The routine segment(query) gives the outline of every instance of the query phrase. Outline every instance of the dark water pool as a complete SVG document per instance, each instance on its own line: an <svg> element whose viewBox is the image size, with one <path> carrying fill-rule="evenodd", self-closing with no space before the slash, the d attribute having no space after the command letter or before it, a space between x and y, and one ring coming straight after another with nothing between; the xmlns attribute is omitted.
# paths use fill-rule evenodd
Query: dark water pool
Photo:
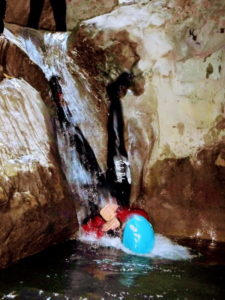
<svg viewBox="0 0 225 300"><path fill-rule="evenodd" d="M26 259L6 270L0 271L0 299L25 299L29 300L74 299L190 299L225 299L225 280L224 247L204 251L204 256L199 256L191 260L175 261L163 259L134 256L112 248L97 247L73 241L57 246L53 247L42 253Z"/></svg>

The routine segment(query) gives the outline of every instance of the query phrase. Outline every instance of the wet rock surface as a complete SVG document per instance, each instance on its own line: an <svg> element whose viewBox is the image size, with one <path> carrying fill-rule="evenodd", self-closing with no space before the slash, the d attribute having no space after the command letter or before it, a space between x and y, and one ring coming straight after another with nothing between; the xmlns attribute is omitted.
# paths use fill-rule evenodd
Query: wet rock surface
<svg viewBox="0 0 225 300"><path fill-rule="evenodd" d="M50 88L48 82L38 65L33 62L19 47L12 43L6 38L3 35L0 39L0 64L2 67L2 72L5 74L4 77L23 78L27 82L40 93L41 96L46 105L50 108L53 107L50 92L49 94ZM8 28L12 30L19 31L20 29L13 25L8 25Z"/></svg>
<svg viewBox="0 0 225 300"><path fill-rule="evenodd" d="M225 205L224 201L225 197L224 185L225 179L225 172L223 164L224 142L211 146L199 151L194 158L165 159L161 161L157 161L151 168L151 176L143 190L148 190L144 196L146 207L152 216L152 220L156 231L163 232L170 236L198 238L215 241L225 241L224 236L224 230L225 222L224 213ZM150 199L148 195L151 195Z"/></svg>
<svg viewBox="0 0 225 300"><path fill-rule="evenodd" d="M22 258L40 251L53 244L68 240L75 233L77 226L76 216L73 198L70 193L68 185L60 168L58 152L54 140L54 135L48 109L41 98L39 93L26 82L22 79L11 78L13 79L4 78L0 83L1 115L0 121L1 125L0 144L1 144L0 155L1 164L0 183L0 267L5 267L14 262Z"/></svg>

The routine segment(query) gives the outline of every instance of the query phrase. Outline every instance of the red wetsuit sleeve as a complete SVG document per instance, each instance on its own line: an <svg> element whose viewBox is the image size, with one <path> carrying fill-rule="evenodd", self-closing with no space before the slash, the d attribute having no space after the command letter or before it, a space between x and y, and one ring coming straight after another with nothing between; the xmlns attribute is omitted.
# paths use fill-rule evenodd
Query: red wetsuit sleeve
<svg viewBox="0 0 225 300"><path fill-rule="evenodd" d="M117 217L122 224L127 221L128 218L135 214L140 215L147 219L149 222L149 218L148 215L144 210L136 208L118 208L117 213Z"/></svg>
<svg viewBox="0 0 225 300"><path fill-rule="evenodd" d="M85 233L90 234L95 234L97 238L100 238L106 233L102 231L102 227L105 222L101 216L95 216L94 218L90 219L87 223L82 225L82 228Z"/></svg>

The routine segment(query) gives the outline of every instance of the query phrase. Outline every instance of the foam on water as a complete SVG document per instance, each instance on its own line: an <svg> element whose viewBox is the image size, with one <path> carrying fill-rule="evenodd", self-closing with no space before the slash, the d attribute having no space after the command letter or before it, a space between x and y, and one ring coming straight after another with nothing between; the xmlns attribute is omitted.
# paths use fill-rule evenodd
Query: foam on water
<svg viewBox="0 0 225 300"><path fill-rule="evenodd" d="M146 255L141 255L143 256L153 258L158 258L176 260L187 260L193 258L193 255L191 255L189 249L185 247L179 245L172 241L168 238L159 234L155 234L155 244L153 249L150 253ZM81 233L80 232L79 239L79 240L85 243L94 245L99 246L108 247L112 247L125 252L129 254L134 254L123 246L119 237L103 237L99 239L94 235L88 234L88 235Z"/></svg>

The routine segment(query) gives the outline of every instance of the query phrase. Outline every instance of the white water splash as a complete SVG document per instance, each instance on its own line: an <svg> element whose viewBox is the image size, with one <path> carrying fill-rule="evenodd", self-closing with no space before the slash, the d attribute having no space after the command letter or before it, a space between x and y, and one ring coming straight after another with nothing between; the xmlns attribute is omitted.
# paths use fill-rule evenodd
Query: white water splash
<svg viewBox="0 0 225 300"><path fill-rule="evenodd" d="M159 234L155 234L155 244L153 249L150 254L142 255L141 256L153 258L158 258L174 260L187 260L193 258L193 254L192 256L187 248L177 244L166 237ZM138 255L133 253L122 245L120 237L103 237L99 239L95 237L95 235L88 234L88 235L80 233L79 238L80 241L89 244L93 244L99 246L117 248L115 249L121 250L129 254Z"/></svg>
<svg viewBox="0 0 225 300"><path fill-rule="evenodd" d="M17 297L18 296L16 292L14 291L12 292L8 293L10 294L4 295L3 296L1 299L13 299Z"/></svg>

